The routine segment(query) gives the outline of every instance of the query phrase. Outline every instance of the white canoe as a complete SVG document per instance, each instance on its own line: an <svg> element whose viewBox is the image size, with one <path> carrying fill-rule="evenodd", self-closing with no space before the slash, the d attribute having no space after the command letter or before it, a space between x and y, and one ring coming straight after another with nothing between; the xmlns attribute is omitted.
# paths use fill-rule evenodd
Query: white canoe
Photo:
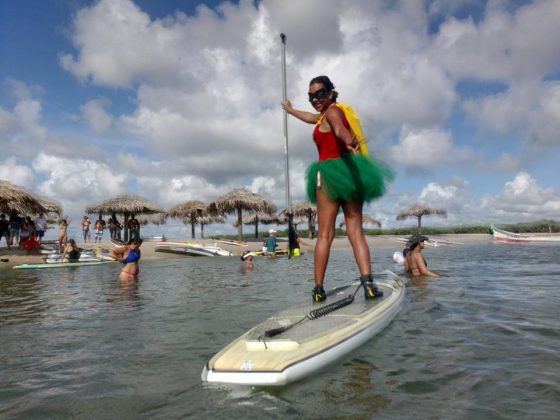
<svg viewBox="0 0 560 420"><path fill-rule="evenodd" d="M289 309L269 318L248 331L212 357L202 371L202 381L257 386L280 386L299 380L339 359L363 344L385 328L400 310L404 302L405 286L396 274L387 271L387 278L376 282L378 286L384 293L384 297L365 301L361 287L352 303L314 319L308 318L289 329L271 337L266 337L272 330L292 325L303 319L313 311L332 304L353 294L358 284L353 285L329 297L326 302L319 304L311 303Z"/></svg>

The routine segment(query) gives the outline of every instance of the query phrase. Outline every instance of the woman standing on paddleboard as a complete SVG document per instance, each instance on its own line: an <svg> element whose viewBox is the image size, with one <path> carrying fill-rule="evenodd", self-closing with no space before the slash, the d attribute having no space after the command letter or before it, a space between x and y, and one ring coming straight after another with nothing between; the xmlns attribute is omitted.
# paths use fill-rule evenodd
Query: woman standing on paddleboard
<svg viewBox="0 0 560 420"><path fill-rule="evenodd" d="M319 76L311 80L308 94L310 103L318 113L313 113L294 109L290 101L281 102L284 110L295 117L307 123L316 125L312 135L319 151L319 160L311 164L307 170L307 194L310 202L316 204L319 230L314 256L314 266L315 286L313 290L313 300L317 302L326 300L326 294L323 285L332 242L334 238L336 218L339 208L343 209L347 231L360 272L360 280L364 288L366 300L384 295L373 282L369 247L362 229L362 205L384 195L387 183L393 179L393 171L381 162L372 160L365 152L365 144L361 145L352 129L343 109L336 102L338 94L334 89L334 85L327 76Z"/></svg>
<svg viewBox="0 0 560 420"><path fill-rule="evenodd" d="M135 280L138 278L139 268L138 262L141 257L140 247L142 243L142 238L136 237L128 241L127 245L113 249L109 254L118 261L123 262L123 267L119 278L124 281L127 280Z"/></svg>

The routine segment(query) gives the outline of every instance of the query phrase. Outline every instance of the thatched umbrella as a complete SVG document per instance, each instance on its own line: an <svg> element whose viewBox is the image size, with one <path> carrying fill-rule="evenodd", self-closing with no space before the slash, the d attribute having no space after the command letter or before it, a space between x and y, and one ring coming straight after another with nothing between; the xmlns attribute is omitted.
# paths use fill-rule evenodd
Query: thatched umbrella
<svg viewBox="0 0 560 420"><path fill-rule="evenodd" d="M166 224L166 218L164 214L151 214L149 215L143 215L136 217L140 225L144 226L148 224L153 224L158 226Z"/></svg>
<svg viewBox="0 0 560 420"><path fill-rule="evenodd" d="M20 214L33 213L31 214L45 213L47 210L39 198L21 187L0 179L0 212L9 214L13 210L17 211Z"/></svg>
<svg viewBox="0 0 560 420"><path fill-rule="evenodd" d="M198 219L207 215L207 206L202 201L198 200L190 200L179 204L170 209L166 213L166 217L181 218L185 224L190 223L191 225L191 235L194 240L195 236L195 226L198 222Z"/></svg>
<svg viewBox="0 0 560 420"><path fill-rule="evenodd" d="M439 215L443 217L447 217L447 211L443 209L439 209L431 207L421 204L415 204L409 208L397 214L396 219L399 220L404 220L410 217L416 217L418 221L417 228L417 233L420 234L421 232L421 218L425 215L430 215L434 214Z"/></svg>
<svg viewBox="0 0 560 420"><path fill-rule="evenodd" d="M238 239L243 241L242 218L243 209L250 212L261 212L272 213L276 212L276 206L271 202L265 199L261 196L243 188L237 188L220 197L213 202L209 204L208 209L211 214L226 214L237 213Z"/></svg>
<svg viewBox="0 0 560 420"><path fill-rule="evenodd" d="M367 215L362 215L362 224L374 224L381 228L381 222ZM341 228L345 226L345 221L342 221L339 225L340 229Z"/></svg>
<svg viewBox="0 0 560 420"><path fill-rule="evenodd" d="M214 223L218 223L222 224L226 222L224 216L220 215L207 215L198 218L197 221L200 226L201 238L204 238L204 226L210 224ZM190 221L186 220L183 220L183 223L187 224Z"/></svg>
<svg viewBox="0 0 560 420"><path fill-rule="evenodd" d="M258 229L259 223L264 224L281 224L282 221L277 215L264 212L257 212L249 215L243 216L242 223L246 225L255 225L255 238L258 238ZM237 221L233 225L237 228Z"/></svg>
<svg viewBox="0 0 560 420"><path fill-rule="evenodd" d="M100 215L104 214L120 214L124 216L124 240L128 241L128 220L130 215L164 213L164 210L155 204L141 197L130 194L124 194L109 199L97 204L86 207L85 211L89 214L99 213Z"/></svg>
<svg viewBox="0 0 560 420"><path fill-rule="evenodd" d="M295 217L302 218L306 218L306 222L302 222L308 224L309 232L309 239L313 239L315 235L315 223L317 212L315 205L308 202L301 202L293 205L292 208L292 212ZM287 208L281 212L281 216L287 217Z"/></svg>

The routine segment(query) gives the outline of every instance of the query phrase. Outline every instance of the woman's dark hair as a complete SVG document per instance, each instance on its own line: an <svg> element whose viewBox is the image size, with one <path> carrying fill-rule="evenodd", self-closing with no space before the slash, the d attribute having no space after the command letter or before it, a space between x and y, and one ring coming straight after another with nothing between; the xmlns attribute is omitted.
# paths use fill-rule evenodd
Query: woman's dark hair
<svg viewBox="0 0 560 420"><path fill-rule="evenodd" d="M137 237L131 239L127 242L127 246L128 245L135 243L133 244L140 246L143 242L143 241L141 238Z"/></svg>
<svg viewBox="0 0 560 420"><path fill-rule="evenodd" d="M319 76L315 77L310 81L309 85L316 84L323 84L323 85L328 92L333 92L333 93L332 99L335 103L338 96L338 92L334 90L335 88L334 84L331 81L328 76L324 75Z"/></svg>

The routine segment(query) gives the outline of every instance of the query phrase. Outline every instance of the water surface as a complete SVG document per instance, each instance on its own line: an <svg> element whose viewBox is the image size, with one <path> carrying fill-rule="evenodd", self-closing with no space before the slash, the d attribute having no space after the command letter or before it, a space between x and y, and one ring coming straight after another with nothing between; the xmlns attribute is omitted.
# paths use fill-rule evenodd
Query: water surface
<svg viewBox="0 0 560 420"><path fill-rule="evenodd" d="M475 418L560 419L560 276L557 262L559 246L488 244L426 249L426 256L431 269L446 274L442 279L409 282L403 310L381 334L320 374L285 387L271 389L207 385L199 379L203 366L215 352L258 322L300 300L302 294L311 294L312 254L297 259L256 259L254 271L243 271L239 258L188 258L142 261L140 282L132 285L118 282L118 265L32 271L0 270L0 417L9 419L30 418L228 418L371 418L470 419ZM351 251L341 250L332 252L328 273L328 286L343 285L358 277ZM373 250L374 270L393 269L391 249Z"/></svg>

